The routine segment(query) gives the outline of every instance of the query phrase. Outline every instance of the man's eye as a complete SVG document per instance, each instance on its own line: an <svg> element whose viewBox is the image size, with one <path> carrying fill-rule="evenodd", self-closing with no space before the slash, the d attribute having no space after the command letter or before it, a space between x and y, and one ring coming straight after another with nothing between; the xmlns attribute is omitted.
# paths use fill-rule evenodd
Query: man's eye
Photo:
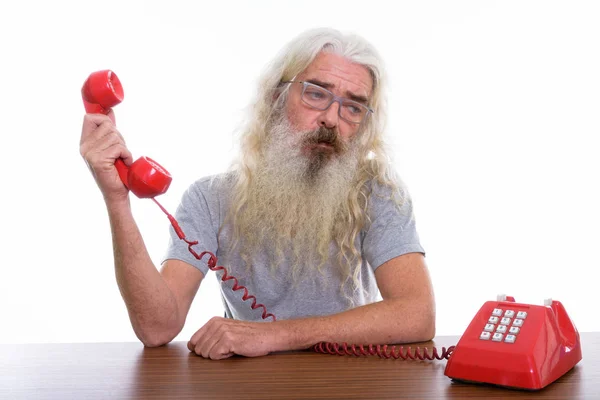
<svg viewBox="0 0 600 400"><path fill-rule="evenodd" d="M361 114L362 112L362 108L358 106L352 105L346 105L347 110L351 112L353 114Z"/></svg>
<svg viewBox="0 0 600 400"><path fill-rule="evenodd" d="M325 95L323 92L311 90L308 90L304 93L307 95L312 99L317 100L322 99L326 96Z"/></svg>

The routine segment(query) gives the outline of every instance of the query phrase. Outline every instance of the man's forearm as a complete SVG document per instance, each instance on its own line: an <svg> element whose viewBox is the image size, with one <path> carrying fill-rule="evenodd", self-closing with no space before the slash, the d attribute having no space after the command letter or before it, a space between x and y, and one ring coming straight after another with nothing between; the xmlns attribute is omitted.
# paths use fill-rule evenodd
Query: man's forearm
<svg viewBox="0 0 600 400"><path fill-rule="evenodd" d="M171 291L152 262L131 212L129 200L118 203L107 203L107 207L110 221L113 243L116 279L122 296L126 305L133 328L139 339L147 346L155 346L163 344L171 340L181 329L176 301Z"/></svg>
<svg viewBox="0 0 600 400"><path fill-rule="evenodd" d="M421 302L396 299L390 299L360 307L341 313L329 316L274 322L279 325L275 330L282 333L273 351L304 349L319 342L332 342L354 344L383 344L406 343L425 341L432 339L435 334L435 307L432 301L425 301Z"/></svg>

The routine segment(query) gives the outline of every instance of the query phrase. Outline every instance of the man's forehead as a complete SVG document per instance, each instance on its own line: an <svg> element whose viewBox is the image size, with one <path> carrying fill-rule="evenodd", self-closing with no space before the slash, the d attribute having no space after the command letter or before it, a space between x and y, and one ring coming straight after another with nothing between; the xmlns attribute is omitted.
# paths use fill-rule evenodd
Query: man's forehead
<svg viewBox="0 0 600 400"><path fill-rule="evenodd" d="M326 52L320 52L310 65L298 76L299 80L308 80L313 79L327 84L328 89L340 88L345 91L349 91L357 95L370 97L372 91L373 83L371 74L368 68L362 65L353 62L339 55Z"/></svg>

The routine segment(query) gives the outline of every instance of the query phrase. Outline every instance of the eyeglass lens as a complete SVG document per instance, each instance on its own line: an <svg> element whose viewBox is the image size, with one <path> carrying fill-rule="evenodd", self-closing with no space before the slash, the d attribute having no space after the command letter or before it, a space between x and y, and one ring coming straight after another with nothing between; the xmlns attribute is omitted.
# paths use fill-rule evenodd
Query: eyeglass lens
<svg viewBox="0 0 600 400"><path fill-rule="evenodd" d="M334 95L325 89L318 86L306 83L304 89L303 88L302 100L310 106L320 110L325 110L334 102ZM361 123L368 111L368 110L364 105L347 99L339 98L340 105L339 114L343 119L353 123Z"/></svg>

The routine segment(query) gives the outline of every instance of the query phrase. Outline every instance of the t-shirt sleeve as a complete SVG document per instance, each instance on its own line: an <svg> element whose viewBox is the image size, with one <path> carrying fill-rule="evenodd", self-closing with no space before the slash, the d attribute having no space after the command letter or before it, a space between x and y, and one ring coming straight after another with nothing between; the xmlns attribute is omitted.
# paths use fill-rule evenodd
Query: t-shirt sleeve
<svg viewBox="0 0 600 400"><path fill-rule="evenodd" d="M209 251L216 255L217 251L218 212L213 211L219 207L212 204L216 201L208 190L207 181L200 180L189 187L184 194L174 216L188 241L199 241L191 248L199 255L205 251ZM210 256L206 255L200 260L196 259L194 255L189 251L187 243L179 238L171 225L169 243L162 262L171 259L177 259L190 264L197 268L206 276L209 270L207 263Z"/></svg>
<svg viewBox="0 0 600 400"><path fill-rule="evenodd" d="M417 233L412 201L407 190L403 189L392 197L391 190L374 185L368 204L368 211L371 221L365 233L363 241L363 251L367 261L374 270L384 263L394 258L407 253L418 252L425 254ZM400 204L396 201L400 199Z"/></svg>

